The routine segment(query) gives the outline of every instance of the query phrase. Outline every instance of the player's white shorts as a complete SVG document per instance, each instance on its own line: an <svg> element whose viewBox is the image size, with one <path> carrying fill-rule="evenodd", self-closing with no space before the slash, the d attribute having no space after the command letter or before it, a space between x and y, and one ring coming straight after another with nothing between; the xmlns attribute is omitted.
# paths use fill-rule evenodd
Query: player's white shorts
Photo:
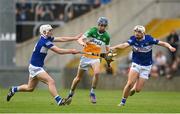
<svg viewBox="0 0 180 114"><path fill-rule="evenodd" d="M32 78L36 77L39 73L44 72L46 71L41 67L37 67L30 64L29 67L29 73L31 78Z"/></svg>
<svg viewBox="0 0 180 114"><path fill-rule="evenodd" d="M138 72L140 77L146 79L150 78L149 77L149 76L151 69L152 65L146 66L139 65L135 63L132 63L131 68L132 69L137 72Z"/></svg>
<svg viewBox="0 0 180 114"><path fill-rule="evenodd" d="M79 68L84 70L88 70L88 69L91 65L96 63L100 63L100 59L95 59L89 58L82 56L80 60Z"/></svg>

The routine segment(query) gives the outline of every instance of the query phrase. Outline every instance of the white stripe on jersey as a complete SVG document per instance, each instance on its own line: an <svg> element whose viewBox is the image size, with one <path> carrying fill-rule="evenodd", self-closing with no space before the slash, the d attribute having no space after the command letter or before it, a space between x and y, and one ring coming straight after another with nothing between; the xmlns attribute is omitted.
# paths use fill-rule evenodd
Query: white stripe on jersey
<svg viewBox="0 0 180 114"><path fill-rule="evenodd" d="M48 46L54 43L50 42L49 40L46 44L46 46Z"/></svg>
<svg viewBox="0 0 180 114"><path fill-rule="evenodd" d="M46 54L48 50L49 49L43 46L40 50L40 53L45 53Z"/></svg>
<svg viewBox="0 0 180 114"><path fill-rule="evenodd" d="M152 49L152 45L148 46L142 47L139 47L133 46L133 51L136 52L146 52L144 53L151 51Z"/></svg>

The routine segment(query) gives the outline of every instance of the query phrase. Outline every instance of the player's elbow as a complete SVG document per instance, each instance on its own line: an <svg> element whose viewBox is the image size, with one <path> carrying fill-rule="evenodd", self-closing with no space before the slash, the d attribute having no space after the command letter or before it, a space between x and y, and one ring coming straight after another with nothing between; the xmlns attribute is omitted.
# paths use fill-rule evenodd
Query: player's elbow
<svg viewBox="0 0 180 114"><path fill-rule="evenodd" d="M53 51L57 54L64 54L60 51Z"/></svg>
<svg viewBox="0 0 180 114"><path fill-rule="evenodd" d="M65 54L65 53L61 51L58 51L55 53L60 54Z"/></svg>
<svg viewBox="0 0 180 114"><path fill-rule="evenodd" d="M122 46L123 49L127 47L124 43Z"/></svg>
<svg viewBox="0 0 180 114"><path fill-rule="evenodd" d="M54 51L58 54L64 54L64 51L62 49L58 48L58 49Z"/></svg>
<svg viewBox="0 0 180 114"><path fill-rule="evenodd" d="M161 41L160 40L159 45L166 47L170 46L169 45L169 43Z"/></svg>
<svg viewBox="0 0 180 114"><path fill-rule="evenodd" d="M51 50L58 54L65 54L65 53L62 49L58 48L55 48Z"/></svg>
<svg viewBox="0 0 180 114"><path fill-rule="evenodd" d="M122 43L124 44L120 44L119 47L121 49L123 49L129 46L128 45L127 43Z"/></svg>

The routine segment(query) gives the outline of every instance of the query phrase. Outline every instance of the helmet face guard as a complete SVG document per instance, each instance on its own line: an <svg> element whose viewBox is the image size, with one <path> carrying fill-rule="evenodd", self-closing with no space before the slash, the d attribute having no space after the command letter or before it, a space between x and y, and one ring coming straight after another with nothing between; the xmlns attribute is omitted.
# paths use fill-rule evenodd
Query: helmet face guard
<svg viewBox="0 0 180 114"><path fill-rule="evenodd" d="M140 25L136 25L133 30L136 32L140 32L144 34L145 34L145 27Z"/></svg>
<svg viewBox="0 0 180 114"><path fill-rule="evenodd" d="M41 25L39 30L40 34L46 35L43 33L46 32L47 32L53 29L51 25L47 24L48 25Z"/></svg>
<svg viewBox="0 0 180 114"><path fill-rule="evenodd" d="M100 17L97 22L99 24L97 25L102 25L107 26L108 24L108 19L105 17Z"/></svg>

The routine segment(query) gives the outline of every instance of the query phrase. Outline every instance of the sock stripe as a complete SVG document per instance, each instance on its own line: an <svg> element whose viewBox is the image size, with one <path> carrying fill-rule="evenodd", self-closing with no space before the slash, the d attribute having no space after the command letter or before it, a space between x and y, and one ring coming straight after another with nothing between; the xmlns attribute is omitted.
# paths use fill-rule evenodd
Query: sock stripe
<svg viewBox="0 0 180 114"><path fill-rule="evenodd" d="M61 102L62 98L58 95L54 97L56 102L57 102L58 106Z"/></svg>

